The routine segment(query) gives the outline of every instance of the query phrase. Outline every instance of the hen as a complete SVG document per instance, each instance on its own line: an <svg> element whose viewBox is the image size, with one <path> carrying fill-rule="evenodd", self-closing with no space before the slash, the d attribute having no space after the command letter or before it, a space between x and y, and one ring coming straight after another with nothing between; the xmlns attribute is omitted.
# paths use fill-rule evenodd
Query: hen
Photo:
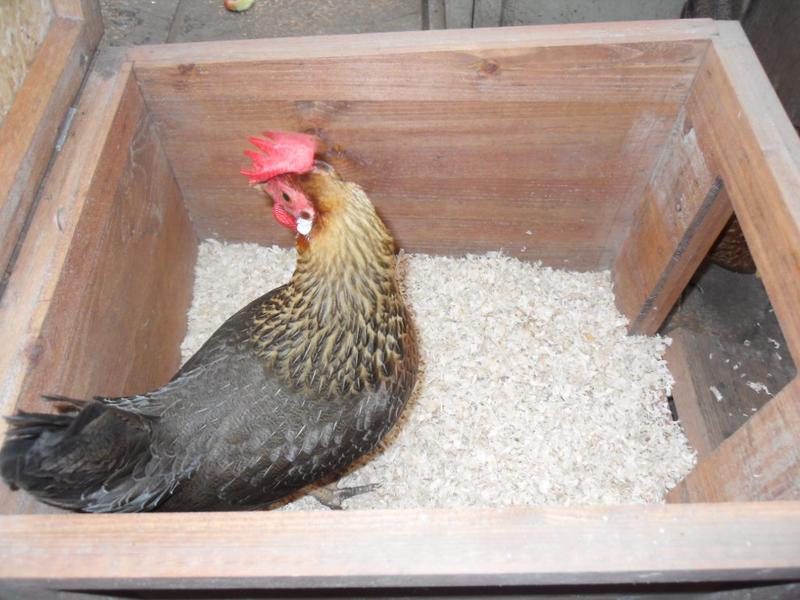
<svg viewBox="0 0 800 600"><path fill-rule="evenodd" d="M69 509L90 512L166 510L229 510L261 508L319 479L333 475L376 446L397 419L415 384L418 359L415 332L396 280L394 241L360 186L343 181L330 166L315 159L316 139L304 134L277 132L250 139L263 153L246 152L253 160L252 170L241 170L271 198L274 218L296 234L297 264L291 281L257 299L228 319L166 385L149 393L117 398L97 398L88 402L57 399L70 405L66 413L52 415L21 412L10 419L10 429L0 455L1 476L11 486L25 489L43 502Z"/></svg>

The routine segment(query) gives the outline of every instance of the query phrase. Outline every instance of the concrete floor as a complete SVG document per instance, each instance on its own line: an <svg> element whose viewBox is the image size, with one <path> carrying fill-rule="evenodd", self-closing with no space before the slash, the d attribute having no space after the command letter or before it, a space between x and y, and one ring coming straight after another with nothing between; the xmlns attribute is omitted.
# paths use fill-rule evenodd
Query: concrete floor
<svg viewBox="0 0 800 600"><path fill-rule="evenodd" d="M251 10L242 13L229 13L220 0L101 0L106 34L103 43L110 46L326 34L413 30L451 25L467 25L472 21L491 24L492 19L511 25L542 23L651 18L677 18L685 0L562 0L550 2L533 2L529 0L506 0L502 14L477 14L472 11L471 0L448 0L446 20L443 13L445 5L439 0L258 0ZM741 372L769 374L769 389L775 392L792 378L796 370L787 351L775 352L774 343L786 348L761 280L751 275L734 274L716 266L706 266L697 274L665 326L664 331L685 328L699 341L712 340L741 363ZM756 407L766 402L769 397L739 384L735 390L739 404ZM745 416L736 411L729 425L732 431L745 421ZM719 402L719 409L728 419L728 407ZM729 369L732 365L720 363L719 369ZM711 376L730 377L730 373L720 373Z"/></svg>
<svg viewBox="0 0 800 600"><path fill-rule="evenodd" d="M112 46L178 42L206 41L346 33L382 32L422 29L423 13L421 0L375 0L368 2L361 0L257 0L251 9L242 13L233 13L226 10L221 0L100 0L106 31L105 43Z"/></svg>
<svg viewBox="0 0 800 600"><path fill-rule="evenodd" d="M403 0L257 0L251 9L243 13L230 13L224 9L222 0L100 0L106 27L106 43L113 46L173 42L183 42L346 33L377 32L477 26L518 25L603 21L678 18L685 0L562 0L547 2L528 0L506 0L502 2L483 2L478 6L471 0Z"/></svg>

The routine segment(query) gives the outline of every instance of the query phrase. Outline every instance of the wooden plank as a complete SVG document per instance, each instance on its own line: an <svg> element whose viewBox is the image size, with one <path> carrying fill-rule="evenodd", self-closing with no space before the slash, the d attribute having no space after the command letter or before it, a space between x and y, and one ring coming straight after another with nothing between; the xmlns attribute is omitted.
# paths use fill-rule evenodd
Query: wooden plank
<svg viewBox="0 0 800 600"><path fill-rule="evenodd" d="M243 121L215 108L193 113L199 119L214 121L226 131L190 130L193 119L186 113L159 123L199 235L263 243L289 243L292 239L274 224L264 206L263 196L248 189L238 173L244 141L256 121L266 128L311 128L333 141L329 159L346 177L363 185L393 231L401 247L416 251L455 253L504 249L507 253L580 269L594 269L608 240L608 230L599 219L605 196L607 212L626 192L630 176L616 159L621 153L652 152L643 142L633 143L626 137L639 107L631 105L582 107L583 115L569 114L561 103L495 103L487 107L468 102L455 113L447 102L403 103L392 102L298 103L259 102L259 115ZM660 105L650 107L653 114L665 111ZM203 151L185 153L187 146ZM495 162L486 162L486 156L497 157Z"/></svg>
<svg viewBox="0 0 800 600"><path fill-rule="evenodd" d="M77 515L0 517L0 548L6 549L0 565L0 579L16 585L46 581L59 589L170 587L193 588L303 588L336 586L549 585L607 584L697 581L789 580L800 577L800 503L775 502L770 504L639 506L572 508L535 508L281 512L114 515Z"/></svg>
<svg viewBox="0 0 800 600"><path fill-rule="evenodd" d="M448 254L502 248L511 254L578 269L607 268L626 226L627 206L641 188L689 88L708 42L691 40L661 44L609 45L566 45L555 52L537 46L464 53L452 51L365 55L357 61L342 57L344 42L331 57L265 59L272 46L266 41L259 60L231 58L240 45L221 44L219 51L226 61L207 62L182 54L183 65L137 59L135 70L149 107L153 111L199 235L262 243L289 242L263 211L261 196L246 189L238 173L245 136L266 129L311 130L328 142L330 158L347 178L363 184L403 249ZM392 34L387 41L417 34Z"/></svg>
<svg viewBox="0 0 800 600"><path fill-rule="evenodd" d="M180 364L179 345L185 334L185 314L191 302L196 242L178 188L149 116L131 77L112 129L118 135L100 158L97 170L104 175L88 191L92 209L81 215L62 270L65 276L54 290L38 339L47 341L23 386L20 407L41 409L38 394L53 393L76 397L144 392L168 381ZM74 315L73 319L65 320L62 315Z"/></svg>
<svg viewBox="0 0 800 600"><path fill-rule="evenodd" d="M796 378L770 401L712 453L700 462L668 495L667 502L736 502L750 500L800 499L800 378Z"/></svg>
<svg viewBox="0 0 800 600"><path fill-rule="evenodd" d="M691 356L691 344L686 342L686 338L691 336L687 330L680 329L669 333L672 341L664 356L670 372L675 380L672 389L672 397L680 423L690 445L697 453L698 459L702 459L713 451L723 440L714 440L705 421L702 407L708 403L705 387L694 383L692 375L698 365L689 361L696 357Z"/></svg>
<svg viewBox="0 0 800 600"><path fill-rule="evenodd" d="M93 53L103 35L103 23L99 0L51 0L55 13L62 18L82 21L82 25L85 29L89 47Z"/></svg>
<svg viewBox="0 0 800 600"><path fill-rule="evenodd" d="M683 328L668 332L673 341L664 356L675 379L672 395L681 424L691 445L696 449L700 460L708 455L737 430L770 399L768 393L760 393L748 386L748 382L759 382L774 390L776 386L771 383L771 374L761 351L731 341L723 342L706 333L699 333Z"/></svg>
<svg viewBox="0 0 800 600"><path fill-rule="evenodd" d="M612 272L617 306L629 319L631 333L652 334L656 333L693 274L719 235L732 213L730 201L717 175L717 169L698 145L696 132L682 109L671 135L644 191L644 195L634 215L633 224L616 258Z"/></svg>
<svg viewBox="0 0 800 600"><path fill-rule="evenodd" d="M0 131L0 273L6 272L33 202L42 177L50 161L60 127L68 109L79 88L99 37L95 23L58 17L54 20L30 70Z"/></svg>
<svg viewBox="0 0 800 600"><path fill-rule="evenodd" d="M123 53L106 52L99 60L87 84L73 128L46 182L23 249L17 262L18 268L12 275L0 308L4 316L13 314L14 318L0 318L0 329L4 340L26 341L26 328L38 329L61 270L76 223L86 200L85 193L96 174L97 162L130 76L130 67L119 70L124 61ZM2 383L3 414L9 414L20 391L22 380L20 375L26 371L29 361L19 362L22 357L11 351L0 352L0 372L3 376Z"/></svg>
<svg viewBox="0 0 800 600"><path fill-rule="evenodd" d="M687 103L687 115L696 131L698 143L705 156L717 165L763 282L771 300L795 364L800 364L800 193L800 141L738 23L719 23L720 36L715 38Z"/></svg>
<svg viewBox="0 0 800 600"><path fill-rule="evenodd" d="M686 19L607 23L572 24L457 30L451 29L432 32L428 31L316 36L218 42L200 42L176 44L155 44L128 48L128 60L167 67L185 64L199 65L222 62L233 65L239 62L322 58L365 57L386 54L415 54L440 51L455 52L476 52L507 49L513 51L522 47L562 47L602 43L627 44L684 41L707 41L718 33L718 24L709 19Z"/></svg>
<svg viewBox="0 0 800 600"><path fill-rule="evenodd" d="M738 23L720 23L720 36L715 39L698 76L686 106L687 115L696 131L698 143L707 157L717 165L795 363L800 359L800 195L800 142L744 35ZM796 379L697 466L668 496L668 501L725 501L800 497L800 384Z"/></svg>
<svg viewBox="0 0 800 600"><path fill-rule="evenodd" d="M546 102L651 104L683 101L709 43L705 40L683 40L660 45L646 42L627 44L594 42L581 45L565 45L556 52L536 45L534 39L515 47L483 48L469 52L441 47L434 51L363 54L355 61L340 48L338 53L327 56L305 56L300 52L294 57L273 58L270 53L271 40L261 40L264 47L258 59L241 60L232 53L239 48L239 42L218 42L220 55L230 60L203 61L202 44L184 44L180 46L201 46L196 60L184 51L181 58L187 63L135 60L135 71L147 98L162 103L182 104L186 108L227 101L229 114L252 118L256 102L358 102L400 101L415 102ZM387 38L416 36L420 32L400 32L382 35ZM441 31L432 34L444 36L451 32ZM139 54L135 48L128 52L135 57Z"/></svg>
<svg viewBox="0 0 800 600"><path fill-rule="evenodd" d="M74 137L68 141L47 182L0 312L0 336L7 341L0 356L3 414L11 414L16 408L47 409L38 399L39 394L62 394L80 398L146 391L168 380L180 363L179 344L185 333L185 315L190 302L196 241L176 183L127 63L122 63L122 53L111 52L99 59L79 109ZM2 489L0 511L43 510L24 496Z"/></svg>

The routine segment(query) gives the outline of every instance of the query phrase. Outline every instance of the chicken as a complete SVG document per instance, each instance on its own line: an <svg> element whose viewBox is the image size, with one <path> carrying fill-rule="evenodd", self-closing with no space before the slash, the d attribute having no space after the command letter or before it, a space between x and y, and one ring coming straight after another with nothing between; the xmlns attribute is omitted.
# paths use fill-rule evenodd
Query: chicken
<svg viewBox="0 0 800 600"><path fill-rule="evenodd" d="M88 512L227 510L262 508L313 482L334 475L374 448L396 421L416 382L418 355L415 331L397 284L394 241L360 186L343 181L331 166L315 159L316 138L298 133L276 132L250 139L263 153L248 151L254 167L241 171L272 200L272 212L278 223L294 232L298 254L296 269L289 282L250 303L226 321L162 388L143 394L78 402L56 397L68 409L60 414L21 413L9 419L10 428L0 455L1 475L8 485L24 489L42 501L63 508Z"/></svg>

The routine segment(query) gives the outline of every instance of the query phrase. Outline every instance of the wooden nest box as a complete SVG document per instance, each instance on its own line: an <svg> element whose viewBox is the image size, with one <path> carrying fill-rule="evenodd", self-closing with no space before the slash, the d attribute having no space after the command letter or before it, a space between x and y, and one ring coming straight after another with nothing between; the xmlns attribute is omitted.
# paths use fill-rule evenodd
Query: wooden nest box
<svg viewBox="0 0 800 600"><path fill-rule="evenodd" d="M800 143L738 23L705 20L615 23L180 44L103 50L87 65L101 28L94 4L59 0L44 64L37 62L20 96L32 100L11 110L18 129L4 130L0 152L1 258L11 269L0 307L0 398L5 416L19 409L42 409L41 392L83 397L144 391L166 382L177 368L191 295L198 240L208 237L265 244L289 241L239 174L247 135L278 129L316 132L328 145L328 157L347 178L363 184L404 250L454 254L504 249L558 268L612 271L617 304L637 332L655 333L731 214L737 215L794 359L800 364ZM393 587L483 585L580 585L800 579L800 379L795 379L710 454L657 506L185 514L83 515L60 513L18 492L0 489L0 586L20 592L64 589ZM67 136L54 152L57 133L84 73L88 72Z"/></svg>

